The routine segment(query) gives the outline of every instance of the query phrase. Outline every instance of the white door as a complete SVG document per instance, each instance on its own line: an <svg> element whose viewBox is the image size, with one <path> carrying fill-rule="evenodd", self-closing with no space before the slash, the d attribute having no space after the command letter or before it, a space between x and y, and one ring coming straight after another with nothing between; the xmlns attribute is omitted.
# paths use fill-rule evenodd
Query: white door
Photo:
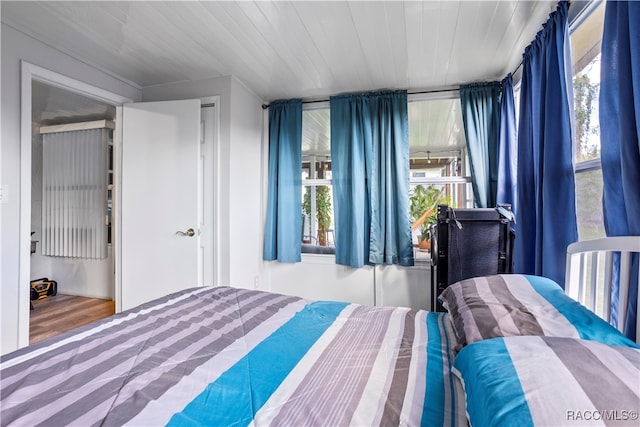
<svg viewBox="0 0 640 427"><path fill-rule="evenodd" d="M174 101L124 104L122 112L121 280L120 309L124 310L179 290L200 285L198 278L200 269L198 262L199 233L198 226L198 174L200 130L200 100Z"/></svg>

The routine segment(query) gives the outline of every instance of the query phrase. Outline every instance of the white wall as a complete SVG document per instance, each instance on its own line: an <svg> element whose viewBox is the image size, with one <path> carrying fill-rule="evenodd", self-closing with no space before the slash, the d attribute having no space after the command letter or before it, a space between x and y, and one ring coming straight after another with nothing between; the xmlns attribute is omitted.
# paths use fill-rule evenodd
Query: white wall
<svg viewBox="0 0 640 427"><path fill-rule="evenodd" d="M1 29L1 108L0 183L3 188L3 201L0 207L0 318L0 350L3 354L18 348L18 322L19 264L21 256L29 256L28 252L20 253L19 231L21 218L25 221L31 221L29 213L21 215L20 204L20 184L21 104L20 100L21 74L20 60L24 60L31 63L103 89L134 100L141 100L142 91L133 85L88 65L31 38L2 23Z"/></svg>
<svg viewBox="0 0 640 427"><path fill-rule="evenodd" d="M375 271L376 289L377 294L376 299L376 305L385 306L401 306L429 310L431 302L431 289L430 266L424 263L416 263L415 267L385 266L377 266Z"/></svg>
<svg viewBox="0 0 640 427"><path fill-rule="evenodd" d="M103 259L81 259L43 256L38 253L32 255L31 281L45 277L58 283L58 292L62 294L105 299L114 299L115 280L114 275L114 263L112 245L108 245L107 258Z"/></svg>
<svg viewBox="0 0 640 427"><path fill-rule="evenodd" d="M265 262L265 276L268 283L268 289L274 292L293 295L311 299L333 300L380 306L400 306L418 309L429 309L431 301L430 294L430 267L424 263L412 267L384 266L353 268L335 264L335 257L331 255L320 255L302 254L302 262L293 264L272 262Z"/></svg>
<svg viewBox="0 0 640 427"><path fill-rule="evenodd" d="M302 254L302 263L288 263L266 262L266 267L270 288L273 292L299 296L304 298L320 300L332 300L357 303L370 305L374 305L375 298L374 289L374 268L367 266L356 269L335 264L335 256L328 255Z"/></svg>
<svg viewBox="0 0 640 427"><path fill-rule="evenodd" d="M228 285L248 288L256 286L260 287L262 280L262 265L264 214L261 207L263 174L262 153L262 132L263 124L262 101L234 77L231 81L231 126L229 161L229 204L220 207L226 209L225 215L229 218L229 258L230 271Z"/></svg>

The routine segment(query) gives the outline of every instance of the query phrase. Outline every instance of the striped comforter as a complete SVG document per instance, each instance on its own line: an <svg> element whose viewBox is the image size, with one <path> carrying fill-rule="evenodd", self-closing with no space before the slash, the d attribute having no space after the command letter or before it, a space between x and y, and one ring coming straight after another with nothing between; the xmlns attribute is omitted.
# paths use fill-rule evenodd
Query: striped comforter
<svg viewBox="0 0 640 427"><path fill-rule="evenodd" d="M470 423L474 426L530 426L639 425L640 397L640 349L623 346L613 346L594 341L568 338L533 336L496 338L470 344L460 351L454 362L454 372L461 377L464 385Z"/></svg>
<svg viewBox="0 0 640 427"><path fill-rule="evenodd" d="M141 306L62 336L10 354L1 359L1 387L0 418L2 425L145 425L327 425L466 425L459 384L450 373L455 337L447 315L399 308L370 307L336 302L314 302L295 297L226 287L190 289Z"/></svg>

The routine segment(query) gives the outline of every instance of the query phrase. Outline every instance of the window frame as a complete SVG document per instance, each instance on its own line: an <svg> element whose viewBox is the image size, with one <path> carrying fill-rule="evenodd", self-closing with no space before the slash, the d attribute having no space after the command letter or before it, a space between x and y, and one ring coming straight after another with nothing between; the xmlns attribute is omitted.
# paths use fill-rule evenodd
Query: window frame
<svg viewBox="0 0 640 427"><path fill-rule="evenodd" d="M573 135L572 157L574 166L574 178L577 183L580 174L596 171L602 171L601 156L601 151L598 152L599 156L590 160L577 161L577 146L580 142L576 140L576 135ZM588 21L591 16L598 8L602 6L602 2L592 2L583 9L569 25L569 37L571 38L576 30ZM579 218L576 218L578 226L578 241L583 240L583 236L580 235L580 229ZM572 68L571 73L572 84L577 72ZM578 203L577 185L576 186L576 206ZM572 121L575 121L575 110L573 113ZM601 146L601 134L598 138ZM604 220L601 225L604 232ZM574 94L574 106L575 104L575 92ZM577 71L581 73L582 69ZM573 64L573 56L571 59Z"/></svg>
<svg viewBox="0 0 640 427"><path fill-rule="evenodd" d="M601 2L592 2L584 8L580 12L570 24L569 27L569 38L571 38L576 30L587 21L590 17L602 4ZM572 142L574 146L573 149L574 173L581 173L601 169L601 157L578 162L576 159L576 144L579 142L575 140L575 134ZM572 83L576 72L572 68L571 72Z"/></svg>
<svg viewBox="0 0 640 427"><path fill-rule="evenodd" d="M473 205L473 191L467 190L469 184L473 183L470 173L467 148L466 145L460 151L461 171L461 175L457 176L415 177L410 176L409 183L410 187L417 185L448 185L465 184L462 191L464 200ZM446 89L438 92L408 94L407 99L407 103L418 102L425 102L446 99L459 100L460 93L459 89ZM302 181L302 187L332 186L332 179L325 179L309 178ZM330 105L329 101L317 101L303 104L303 111L322 109L330 109ZM303 252L302 257L303 261L307 260L316 262L322 259L327 261L331 257L335 258L335 254L318 254ZM416 263L419 264L430 262L430 257L423 259L416 259Z"/></svg>
<svg viewBox="0 0 640 427"><path fill-rule="evenodd" d="M332 179L328 179L324 178L320 179L316 178L308 178L302 180L302 187L309 187L328 186L332 189ZM312 102L303 103L302 108L303 111L316 110L326 109L330 111L330 101L310 101ZM335 253L322 253L302 252L303 258L308 257L312 259L331 257L335 258ZM312 213L310 221L313 224L317 223L315 216L314 203L312 198ZM317 237L317 230L314 225L312 225L311 233L315 231ZM335 234L333 237L333 247L335 247ZM315 246L321 246L316 243L310 243ZM334 208L332 205L332 219L333 217ZM308 173L311 174L311 169ZM301 171L302 169L302 163L301 165ZM310 237L314 238L316 237L312 236Z"/></svg>
<svg viewBox="0 0 640 427"><path fill-rule="evenodd" d="M457 176L450 176L414 177L410 176L409 183L410 188L417 185L428 185L467 184L463 186L463 199L474 207L474 202L473 191L467 191L468 184L472 184L468 154L466 143L466 134L465 136L465 146L460 149L460 156L461 166L460 171L461 175ZM407 99L408 103L419 102L425 102L443 100L460 100L460 90L451 88L433 92L408 94ZM423 265L431 262L431 256L430 251L426 257L422 256L417 256L417 248L414 246L414 262L416 266ZM411 161L411 153L408 160Z"/></svg>

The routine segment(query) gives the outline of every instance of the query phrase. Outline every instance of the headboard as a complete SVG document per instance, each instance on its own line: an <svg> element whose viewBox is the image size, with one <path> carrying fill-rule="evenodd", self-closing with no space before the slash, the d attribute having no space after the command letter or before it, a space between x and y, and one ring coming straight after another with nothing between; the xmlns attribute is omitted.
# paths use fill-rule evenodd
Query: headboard
<svg viewBox="0 0 640 427"><path fill-rule="evenodd" d="M578 242L569 245L567 249L565 292L587 307L607 321L611 321L610 309L613 256L614 252L620 252L620 290L618 296L618 330L623 331L628 307L629 289L633 266L631 257L632 253L640 253L640 236L624 236L622 237L614 237ZM640 315L636 318L636 342L640 344ZM636 287L640 284L640 267L637 267ZM640 297L638 299L635 312L640 314Z"/></svg>

